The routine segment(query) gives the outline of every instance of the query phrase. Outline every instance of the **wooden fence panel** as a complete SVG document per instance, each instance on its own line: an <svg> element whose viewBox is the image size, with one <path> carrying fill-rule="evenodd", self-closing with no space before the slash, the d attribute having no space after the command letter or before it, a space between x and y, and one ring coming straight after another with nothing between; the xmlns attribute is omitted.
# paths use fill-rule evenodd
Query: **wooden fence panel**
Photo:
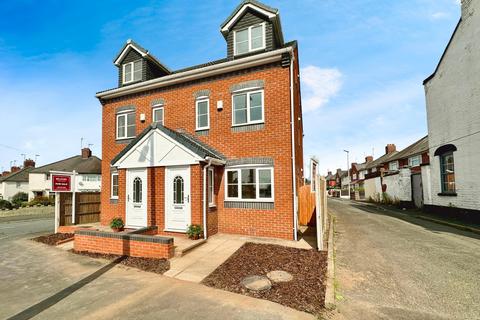
<svg viewBox="0 0 480 320"><path fill-rule="evenodd" d="M299 188L299 224L302 225L315 226L315 193L311 191L311 185L304 185Z"/></svg>
<svg viewBox="0 0 480 320"><path fill-rule="evenodd" d="M76 193L75 205L76 209L75 220L75 224L80 224L91 223L100 221L100 193ZM60 193L60 226L67 226L72 225L72 193Z"/></svg>

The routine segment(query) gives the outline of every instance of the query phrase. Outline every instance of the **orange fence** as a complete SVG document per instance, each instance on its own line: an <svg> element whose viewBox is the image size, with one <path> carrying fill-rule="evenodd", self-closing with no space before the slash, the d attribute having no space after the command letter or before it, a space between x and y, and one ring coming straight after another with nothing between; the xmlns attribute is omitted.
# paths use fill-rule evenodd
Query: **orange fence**
<svg viewBox="0 0 480 320"><path fill-rule="evenodd" d="M304 225L315 226L315 209L316 205L315 196L315 192L312 192L311 185L304 185L299 188L299 224Z"/></svg>

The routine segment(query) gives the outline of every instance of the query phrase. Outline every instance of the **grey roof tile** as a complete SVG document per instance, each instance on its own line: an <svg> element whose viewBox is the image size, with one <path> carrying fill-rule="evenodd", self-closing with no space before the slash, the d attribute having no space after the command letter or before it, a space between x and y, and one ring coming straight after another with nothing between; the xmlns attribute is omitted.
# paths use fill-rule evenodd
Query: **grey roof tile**
<svg viewBox="0 0 480 320"><path fill-rule="evenodd" d="M88 158L83 158L80 154L69 158L52 163L33 169L30 173L48 173L51 171L60 171L71 172L74 170L81 174L101 174L101 161L97 156L92 156Z"/></svg>

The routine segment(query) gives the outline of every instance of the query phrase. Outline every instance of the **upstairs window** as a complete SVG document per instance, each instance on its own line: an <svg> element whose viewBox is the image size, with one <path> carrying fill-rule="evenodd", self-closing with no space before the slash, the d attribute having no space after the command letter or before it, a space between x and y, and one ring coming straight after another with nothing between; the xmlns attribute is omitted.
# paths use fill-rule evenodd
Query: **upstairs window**
<svg viewBox="0 0 480 320"><path fill-rule="evenodd" d="M263 23L257 25L251 26L242 30L234 31L234 49L235 55L239 55L258 50L265 49L265 24Z"/></svg>
<svg viewBox="0 0 480 320"><path fill-rule="evenodd" d="M136 61L124 64L123 65L123 82L124 84L132 82L139 81L142 79L142 60L136 60Z"/></svg>
<svg viewBox="0 0 480 320"><path fill-rule="evenodd" d="M196 130L204 130L209 129L209 101L208 97L201 97L196 100Z"/></svg>
<svg viewBox="0 0 480 320"><path fill-rule="evenodd" d="M124 112L126 113L119 114L117 115L116 138L119 139L126 139L135 137L135 132L136 128L135 121L135 112Z"/></svg>
<svg viewBox="0 0 480 320"><path fill-rule="evenodd" d="M153 122L160 123L158 124L164 125L164 108L160 106L154 106L152 110L152 114Z"/></svg>
<svg viewBox="0 0 480 320"><path fill-rule="evenodd" d="M441 187L442 193L455 193L455 176L454 159L453 152L448 152L440 155L440 163L441 183Z"/></svg>
<svg viewBox="0 0 480 320"><path fill-rule="evenodd" d="M273 168L267 167L261 167L257 168L252 168L230 169L226 171L227 180L226 187L226 200L235 201L249 201L272 202L274 198L273 181Z"/></svg>
<svg viewBox="0 0 480 320"><path fill-rule="evenodd" d="M392 161L394 162L390 162L389 165L389 170L392 171L397 171L398 169L398 161Z"/></svg>
<svg viewBox="0 0 480 320"><path fill-rule="evenodd" d="M242 93L234 94L232 98L233 102L233 126L240 125L262 123L264 122L264 93L262 89L258 91L254 91Z"/></svg>
<svg viewBox="0 0 480 320"><path fill-rule="evenodd" d="M419 155L415 155L417 156L410 157L408 160L408 165L411 167L415 167L420 165L421 163L421 156Z"/></svg>

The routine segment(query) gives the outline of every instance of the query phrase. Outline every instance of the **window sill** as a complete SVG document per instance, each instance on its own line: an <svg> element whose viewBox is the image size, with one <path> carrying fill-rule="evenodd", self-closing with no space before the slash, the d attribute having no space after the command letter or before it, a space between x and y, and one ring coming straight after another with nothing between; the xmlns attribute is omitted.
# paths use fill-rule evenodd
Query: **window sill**
<svg viewBox="0 0 480 320"><path fill-rule="evenodd" d="M439 196L445 196L456 197L457 195L457 193L455 192L443 192L436 194Z"/></svg>
<svg viewBox="0 0 480 320"><path fill-rule="evenodd" d="M235 125L231 127L231 131L235 133L239 132L243 132L258 131L263 130L265 126L264 122L260 122L262 123L247 124L243 125Z"/></svg>
<svg viewBox="0 0 480 320"><path fill-rule="evenodd" d="M257 121L253 122L238 124L232 124L232 127L240 127L254 125L263 124L266 122L264 121Z"/></svg>
<svg viewBox="0 0 480 320"><path fill-rule="evenodd" d="M118 198L110 198L110 204L118 204Z"/></svg>
<svg viewBox="0 0 480 320"><path fill-rule="evenodd" d="M116 143L119 144L127 144L131 142L131 141L135 139L135 137L131 137L129 138L116 138Z"/></svg>
<svg viewBox="0 0 480 320"><path fill-rule="evenodd" d="M197 129L195 132L196 135L201 136L205 136L209 134L209 129Z"/></svg>
<svg viewBox="0 0 480 320"><path fill-rule="evenodd" d="M233 201L229 200L225 200L224 203L224 208L239 209L247 209L268 210L273 210L274 208L274 202L272 201L267 202L251 201L245 201L237 200Z"/></svg>

